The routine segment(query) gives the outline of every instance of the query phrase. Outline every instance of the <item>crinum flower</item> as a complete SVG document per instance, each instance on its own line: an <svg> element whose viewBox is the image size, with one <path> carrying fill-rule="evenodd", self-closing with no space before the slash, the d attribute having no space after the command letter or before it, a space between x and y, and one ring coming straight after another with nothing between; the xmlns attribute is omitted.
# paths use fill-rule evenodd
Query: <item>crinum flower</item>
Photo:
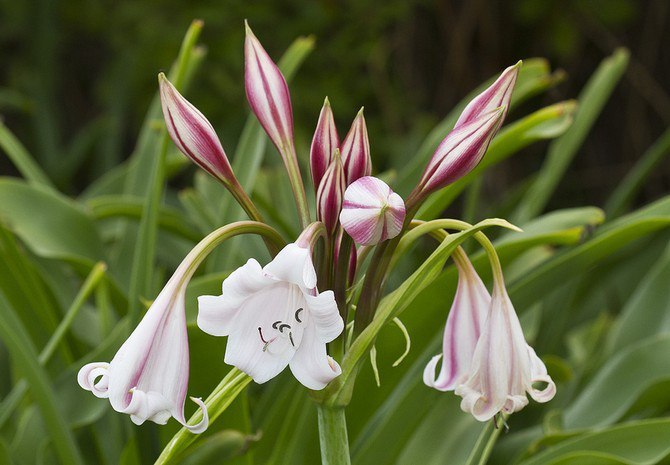
<svg viewBox="0 0 670 465"><path fill-rule="evenodd" d="M217 336L228 336L224 361L247 373L258 383L264 383L279 374L288 365L294 375L302 384L311 389L320 390L341 373L340 367L326 352L326 343L335 339L343 331L344 323L338 311L333 292L329 290L319 293L316 288L316 276L309 248L292 243L286 246L270 263L263 267L255 260L251 259L222 282L222 296L199 296L199 310L197 324L204 332Z"/></svg>
<svg viewBox="0 0 670 465"><path fill-rule="evenodd" d="M527 393L535 400L542 403L550 401L556 393L556 387L544 364L526 341L518 318L506 290L501 274L495 273L493 296L489 296L486 289L467 258L463 254L457 258L459 273L459 284L455 300L445 327L443 354L432 359L424 370L424 381L427 385L443 391L452 390L462 398L461 407L464 412L471 413L478 421L487 421L501 412L510 414L520 410L528 404ZM439 376L435 379L435 370L441 356L443 363ZM535 388L534 383L545 383L544 389Z"/></svg>

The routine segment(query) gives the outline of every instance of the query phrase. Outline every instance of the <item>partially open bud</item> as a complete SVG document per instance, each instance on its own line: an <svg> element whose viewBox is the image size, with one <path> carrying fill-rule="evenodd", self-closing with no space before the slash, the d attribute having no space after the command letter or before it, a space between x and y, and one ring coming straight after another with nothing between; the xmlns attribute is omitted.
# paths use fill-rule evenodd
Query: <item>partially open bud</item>
<svg viewBox="0 0 670 465"><path fill-rule="evenodd" d="M283 157L293 151L293 120L292 109L289 91L286 81L280 70L267 53L246 22L245 23L246 28L245 51L245 87L247 98L252 109L264 129Z"/></svg>
<svg viewBox="0 0 670 465"><path fill-rule="evenodd" d="M168 132L174 142L181 152L206 171L229 187L237 183L231 167L221 144L212 125L200 111L183 97L169 81L164 73L158 75L161 101L163 113Z"/></svg>
<svg viewBox="0 0 670 465"><path fill-rule="evenodd" d="M507 68L503 72L495 82L483 92L473 99L464 109L456 123L455 128L459 128L458 127L498 108L503 107L504 109L502 117L505 117L510 104L512 94L522 62L520 61L514 65Z"/></svg>
<svg viewBox="0 0 670 465"><path fill-rule="evenodd" d="M471 171L482 159L490 143L502 124L504 109L499 108L466 123L451 131L438 147L424 173L419 185L422 196L450 184Z"/></svg>
<svg viewBox="0 0 670 465"><path fill-rule="evenodd" d="M372 245L397 236L402 229L405 217L405 206L402 198L391 190L389 186L378 178L367 176L359 179L350 185L345 191L343 207L340 216L340 222L347 233L353 238L356 243L364 245Z"/></svg>
<svg viewBox="0 0 670 465"><path fill-rule="evenodd" d="M353 122L351 127L341 147L341 153L348 185L361 178L366 176L370 176L372 167L369 142L365 119L363 113L363 108L361 108Z"/></svg>
<svg viewBox="0 0 670 465"><path fill-rule="evenodd" d="M336 148L334 158L324 175L320 183L317 193L317 216L319 221L323 222L328 232L332 234L335 230L342 205L344 193L346 188L344 170L339 152Z"/></svg>
<svg viewBox="0 0 670 465"><path fill-rule="evenodd" d="M319 188L321 180L332 161L334 151L339 148L339 139L335 124L332 110L328 98L326 98L322 109L320 113L318 122L314 134L311 146L310 155L310 164L313 183L315 190Z"/></svg>

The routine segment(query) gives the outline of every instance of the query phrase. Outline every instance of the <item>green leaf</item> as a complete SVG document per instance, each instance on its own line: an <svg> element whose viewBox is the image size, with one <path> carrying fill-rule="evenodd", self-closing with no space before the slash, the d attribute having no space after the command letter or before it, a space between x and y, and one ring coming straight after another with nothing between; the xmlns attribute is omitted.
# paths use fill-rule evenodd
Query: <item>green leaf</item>
<svg viewBox="0 0 670 465"><path fill-rule="evenodd" d="M22 174L26 180L32 184L40 185L51 188L54 188L53 184L47 175L35 161L24 146L21 143L0 120L0 146L5 152L18 170Z"/></svg>
<svg viewBox="0 0 670 465"><path fill-rule="evenodd" d="M533 184L519 206L513 218L515 222L523 222L529 220L543 211L571 162L578 152L617 84L627 68L629 57L628 51L624 49L619 49L611 56L604 60L583 89L578 99L579 107L575 115L574 122L568 131L562 136L551 144L545 162Z"/></svg>
<svg viewBox="0 0 670 465"><path fill-rule="evenodd" d="M664 332L670 331L670 296L668 292L668 283L670 283L670 245L656 263L641 280L639 285L626 303L610 335L608 346L609 351L613 352L650 336Z"/></svg>
<svg viewBox="0 0 670 465"><path fill-rule="evenodd" d="M92 266L93 262L101 260L104 256L101 242L94 223L88 215L74 202L51 189L26 183L14 178L0 178L0 218L36 255L48 258L62 259L73 262L82 263Z"/></svg>
<svg viewBox="0 0 670 465"><path fill-rule="evenodd" d="M0 301L0 336L11 354L15 365L19 367L24 374L29 384L30 389L43 417L57 453L63 463L76 465L83 464L83 460L67 422L59 407L59 403L47 374L38 362L38 355L23 326L6 300L2 297Z"/></svg>
<svg viewBox="0 0 670 465"><path fill-rule="evenodd" d="M631 204L649 176L650 176L658 165L661 164L670 153L670 129L667 129L655 143L641 156L632 169L628 172L623 180L619 183L607 202L605 209L609 217L613 217L621 215Z"/></svg>
<svg viewBox="0 0 670 465"><path fill-rule="evenodd" d="M598 372L566 410L564 414L564 424L566 429L578 429L608 426L621 419L635 402L644 392L657 383L670 380L670 335L666 334L649 340L645 340L615 354ZM665 405L670 399L670 393L666 391L656 401L657 405Z"/></svg>
<svg viewBox="0 0 670 465"><path fill-rule="evenodd" d="M670 454L670 443L667 439L670 435L670 419L655 419L623 424L599 432L583 434L573 439L569 439L538 454L520 463L520 465L552 465L618 463L630 465L651 465L659 463Z"/></svg>

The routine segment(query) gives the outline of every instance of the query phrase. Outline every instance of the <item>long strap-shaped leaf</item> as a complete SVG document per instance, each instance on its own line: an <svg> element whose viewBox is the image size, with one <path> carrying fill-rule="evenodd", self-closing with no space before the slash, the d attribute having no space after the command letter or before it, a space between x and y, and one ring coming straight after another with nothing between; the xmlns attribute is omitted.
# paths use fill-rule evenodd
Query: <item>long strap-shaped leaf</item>
<svg viewBox="0 0 670 465"><path fill-rule="evenodd" d="M572 125L566 133L550 145L546 160L536 179L523 200L519 205L512 221L518 223L522 223L538 215L543 211L566 171L570 163L576 155L626 69L630 55L626 49L619 49L611 56L604 60L585 86L578 99L579 106Z"/></svg>
<svg viewBox="0 0 670 465"><path fill-rule="evenodd" d="M15 364L22 369L29 384L35 400L47 426L57 453L63 464L79 465L84 463L68 424L64 416L57 406L59 402L54 394L54 390L44 369L39 364L37 352L19 319L3 296L0 300L0 336L11 354Z"/></svg>

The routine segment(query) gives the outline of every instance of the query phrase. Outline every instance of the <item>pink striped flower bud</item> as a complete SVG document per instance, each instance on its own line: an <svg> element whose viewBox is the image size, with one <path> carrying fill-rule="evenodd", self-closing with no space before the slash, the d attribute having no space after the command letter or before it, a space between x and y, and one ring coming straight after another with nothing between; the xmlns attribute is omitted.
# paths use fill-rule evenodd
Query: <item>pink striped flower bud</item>
<svg viewBox="0 0 670 465"><path fill-rule="evenodd" d="M341 152L348 186L361 177L370 176L372 167L369 142L365 119L363 113L363 108L361 108L353 122L351 127L341 147Z"/></svg>
<svg viewBox="0 0 670 465"><path fill-rule="evenodd" d="M359 179L351 184L345 191L343 207L340 216L340 221L345 231L353 238L356 243L364 245L374 245L378 243L395 237L401 232L405 217L405 204L401 197L392 191L389 186L378 178L367 176Z"/></svg>
<svg viewBox="0 0 670 465"><path fill-rule="evenodd" d="M169 81L164 74L160 72L159 77L160 94L163 113L168 132L177 147L183 153L203 169L229 187L237 183L231 167L221 144L212 125L200 111L183 97Z"/></svg>
<svg viewBox="0 0 670 465"><path fill-rule="evenodd" d="M458 119L454 128L439 145L425 170L421 180L415 191L420 198L457 180L471 171L482 159L491 141L500 128L506 115L521 64L520 61L513 66L507 68L494 83L470 102L465 108Z"/></svg>
<svg viewBox="0 0 670 465"><path fill-rule="evenodd" d="M503 72L495 82L483 92L473 99L464 109L456 123L455 128L475 119L498 108L503 107L504 109L502 117L505 117L510 104L512 94L522 62L520 61L514 65L507 68Z"/></svg>
<svg viewBox="0 0 670 465"><path fill-rule="evenodd" d="M319 118L312 141L310 153L310 164L313 183L315 190L319 188L321 180L332 161L334 151L339 148L339 139L334 120L333 113L328 98L326 98L322 109L320 113Z"/></svg>
<svg viewBox="0 0 670 465"><path fill-rule="evenodd" d="M482 159L491 141L500 128L503 120L504 108L499 108L465 123L451 131L438 147L423 175L419 185L422 196L448 185L470 172Z"/></svg>
<svg viewBox="0 0 670 465"><path fill-rule="evenodd" d="M245 51L245 88L248 101L253 111L264 129L283 157L294 152L292 108L288 86L284 77L279 69L269 56L246 22L245 23L246 28Z"/></svg>
<svg viewBox="0 0 670 465"><path fill-rule="evenodd" d="M323 222L328 232L331 234L335 231L341 209L346 186L343 165L339 154L339 150L335 148L335 154L334 159L326 171L320 183L317 193L317 216L319 221Z"/></svg>

